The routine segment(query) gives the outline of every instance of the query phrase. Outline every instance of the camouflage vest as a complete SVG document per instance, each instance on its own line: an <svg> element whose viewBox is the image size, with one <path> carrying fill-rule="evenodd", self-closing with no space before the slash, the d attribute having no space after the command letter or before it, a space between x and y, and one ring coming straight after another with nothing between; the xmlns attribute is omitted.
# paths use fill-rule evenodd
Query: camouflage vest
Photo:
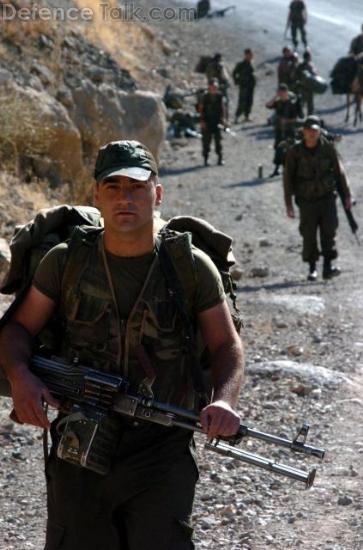
<svg viewBox="0 0 363 550"><path fill-rule="evenodd" d="M300 142L294 146L297 159L297 166L295 176L295 193L297 200L314 201L332 193L336 190L337 175L335 166L336 160L334 152L334 146L328 142L325 138L321 137L317 150L313 156Z"/></svg>
<svg viewBox="0 0 363 550"><path fill-rule="evenodd" d="M69 255L62 281L62 299L61 314L65 322L61 353L63 357L72 360L76 359L99 370L118 372L128 378L134 388L159 400L192 409L195 405L195 393L185 343L184 327L168 289L157 256L151 266L141 292L126 323L120 319L116 302L111 285L108 279L104 258L101 230L77 228L77 238L72 238Z"/></svg>

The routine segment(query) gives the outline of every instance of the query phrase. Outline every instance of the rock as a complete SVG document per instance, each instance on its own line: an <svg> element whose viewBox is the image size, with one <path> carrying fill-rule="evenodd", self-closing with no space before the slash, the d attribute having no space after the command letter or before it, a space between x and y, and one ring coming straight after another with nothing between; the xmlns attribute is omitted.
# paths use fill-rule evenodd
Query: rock
<svg viewBox="0 0 363 550"><path fill-rule="evenodd" d="M2 238L0 238L0 277L3 278L8 269L10 262L11 256L9 246L6 240Z"/></svg>
<svg viewBox="0 0 363 550"><path fill-rule="evenodd" d="M259 246L262 247L269 247L273 246L271 242L267 239L265 238L263 238L259 240Z"/></svg>
<svg viewBox="0 0 363 550"><path fill-rule="evenodd" d="M149 147L157 159L166 134L166 127L165 108L160 97L152 92L137 92L129 93L115 89L104 83L96 87L90 80L83 80L81 84L72 90L75 105L75 109L70 113L73 121L79 129L83 142L86 146L86 155L93 160L100 146L109 141L123 139L135 139Z"/></svg>
<svg viewBox="0 0 363 550"><path fill-rule="evenodd" d="M271 319L273 323L276 328L281 329L289 328L289 324L285 321L283 319L275 318L275 317Z"/></svg>
<svg viewBox="0 0 363 550"><path fill-rule="evenodd" d="M241 221L243 218L243 214L239 214L235 217L235 221Z"/></svg>
<svg viewBox="0 0 363 550"><path fill-rule="evenodd" d="M300 385L294 386L291 388L291 392L296 394L300 396L306 396L310 394L312 390L311 386L304 385L302 384L298 384Z"/></svg>
<svg viewBox="0 0 363 550"><path fill-rule="evenodd" d="M232 268L231 269L230 273L233 280L235 281L239 281L242 277L244 274L244 270L237 266L236 266Z"/></svg>
<svg viewBox="0 0 363 550"><path fill-rule="evenodd" d="M353 499L351 497L344 495L346 496L339 497L337 503L341 506L347 506L352 504L353 503Z"/></svg>
<svg viewBox="0 0 363 550"><path fill-rule="evenodd" d="M250 270L250 276L253 277L258 277L263 278L268 276L269 275L269 271L268 267L258 266L254 267Z"/></svg>
<svg viewBox="0 0 363 550"><path fill-rule="evenodd" d="M59 88L56 95L56 99L63 105L68 109L70 109L74 107L73 97L71 91L65 86L60 88Z"/></svg>
<svg viewBox="0 0 363 550"><path fill-rule="evenodd" d="M4 86L12 82L13 78L13 76L11 72L5 69L1 68L0 69L0 86Z"/></svg>
<svg viewBox="0 0 363 550"><path fill-rule="evenodd" d="M247 365L247 372L250 374L257 374L261 376L270 377L279 373L283 376L293 376L303 380L308 380L309 382L318 386L335 386L344 383L352 383L347 376L340 372L333 371L324 367L306 363L298 363L287 360L279 360L277 361L252 363Z"/></svg>
<svg viewBox="0 0 363 550"><path fill-rule="evenodd" d="M7 138L13 140L14 144L18 145L20 150L25 157L29 156L35 158L50 159L51 170L48 177L53 177L55 182L62 181L75 181L83 169L81 141L80 133L70 118L65 108L45 91L39 92L28 87L23 88L13 84L8 91L8 100L3 102L10 108L7 116L13 118L14 124L9 126ZM15 120L22 119L21 132L15 124ZM33 155L34 151L38 154Z"/></svg>
<svg viewBox="0 0 363 550"><path fill-rule="evenodd" d="M39 78L44 86L47 86L54 83L55 79L55 77L51 70L45 66L39 63L34 62L31 68L31 72L36 74Z"/></svg>
<svg viewBox="0 0 363 550"><path fill-rule="evenodd" d="M271 304L291 310L300 315L321 315L325 310L325 304L324 299L316 296L308 295L270 295L268 294L259 298L261 302Z"/></svg>
<svg viewBox="0 0 363 550"><path fill-rule="evenodd" d="M289 347L288 345L287 351L286 349L288 355L293 356L299 356L303 355L304 351L304 348L298 345L290 345Z"/></svg>

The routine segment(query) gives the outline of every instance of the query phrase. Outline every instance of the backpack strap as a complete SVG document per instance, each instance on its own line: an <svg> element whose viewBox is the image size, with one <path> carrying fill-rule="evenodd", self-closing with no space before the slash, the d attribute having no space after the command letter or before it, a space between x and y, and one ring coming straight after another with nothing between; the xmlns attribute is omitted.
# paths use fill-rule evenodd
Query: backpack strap
<svg viewBox="0 0 363 550"><path fill-rule="evenodd" d="M195 319L192 312L192 291L194 296L196 283L196 279L191 275L194 264L194 260L191 250L191 236L187 233L167 236L165 230L162 235L157 236L155 245L158 254L159 262L162 271L170 294L176 306L183 323L185 334L185 351L189 358L190 366L194 389L198 396L200 409L204 408L210 400L207 393L202 370L200 362L197 356L197 346L195 332ZM183 264L189 274L190 275L181 279L176 267L176 261L182 257L181 252L186 252L186 256L179 266ZM186 294L189 290L190 294Z"/></svg>
<svg viewBox="0 0 363 550"><path fill-rule="evenodd" d="M99 235L103 232L103 228L90 226L76 226L73 231L68 242L68 248L67 257L62 277L62 284L61 282L63 300L67 300L71 292L77 294L79 291L80 284L83 273L88 263L89 254Z"/></svg>

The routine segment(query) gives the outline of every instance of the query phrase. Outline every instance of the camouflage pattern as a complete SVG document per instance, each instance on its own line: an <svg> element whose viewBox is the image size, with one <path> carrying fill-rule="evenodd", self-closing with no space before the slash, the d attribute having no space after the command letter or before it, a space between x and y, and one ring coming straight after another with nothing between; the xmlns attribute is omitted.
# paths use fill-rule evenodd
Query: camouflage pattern
<svg viewBox="0 0 363 550"><path fill-rule="evenodd" d="M65 322L65 330L62 353L64 357L71 360L77 357L79 361L101 370L118 372L128 378L134 388L155 396L158 400L193 409L195 400L194 390L187 356L184 351L184 328L168 290L157 258L153 261L142 290L127 321L121 321L107 281L102 255L102 239L98 235L92 246L81 245L72 250L64 277L63 301L62 311Z"/></svg>

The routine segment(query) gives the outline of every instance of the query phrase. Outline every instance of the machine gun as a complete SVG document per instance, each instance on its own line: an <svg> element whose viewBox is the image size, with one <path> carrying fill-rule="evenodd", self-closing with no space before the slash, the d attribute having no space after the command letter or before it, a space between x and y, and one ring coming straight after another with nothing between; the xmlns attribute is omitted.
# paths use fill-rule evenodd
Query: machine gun
<svg viewBox="0 0 363 550"><path fill-rule="evenodd" d="M177 427L196 432L203 433L199 418L195 412L161 402L131 390L129 382L119 375L106 373L75 363L69 363L57 358L47 358L40 356L33 356L30 361L30 369L33 374L39 377L55 397L61 401L62 418L57 425L63 427L57 449L58 457L102 474L107 473L112 456L112 430L115 425L111 423L117 412L128 420L151 422L167 427ZM236 447L245 437L253 438L301 453L322 459L325 453L324 449L314 447L306 444L309 426L304 424L293 440L260 431L241 424L237 433L230 437L221 437L205 444L208 450L245 462L304 483L306 488L312 487L316 472L315 468L308 472L275 462L271 459L247 452ZM4 378L0 386L3 395L9 395L9 388L4 387ZM112 429L107 430L110 424Z"/></svg>
<svg viewBox="0 0 363 550"><path fill-rule="evenodd" d="M208 18L219 17L224 17L227 12L231 10L236 10L236 5L231 5L227 7L222 9L214 10L212 12L208 13L206 17Z"/></svg>

